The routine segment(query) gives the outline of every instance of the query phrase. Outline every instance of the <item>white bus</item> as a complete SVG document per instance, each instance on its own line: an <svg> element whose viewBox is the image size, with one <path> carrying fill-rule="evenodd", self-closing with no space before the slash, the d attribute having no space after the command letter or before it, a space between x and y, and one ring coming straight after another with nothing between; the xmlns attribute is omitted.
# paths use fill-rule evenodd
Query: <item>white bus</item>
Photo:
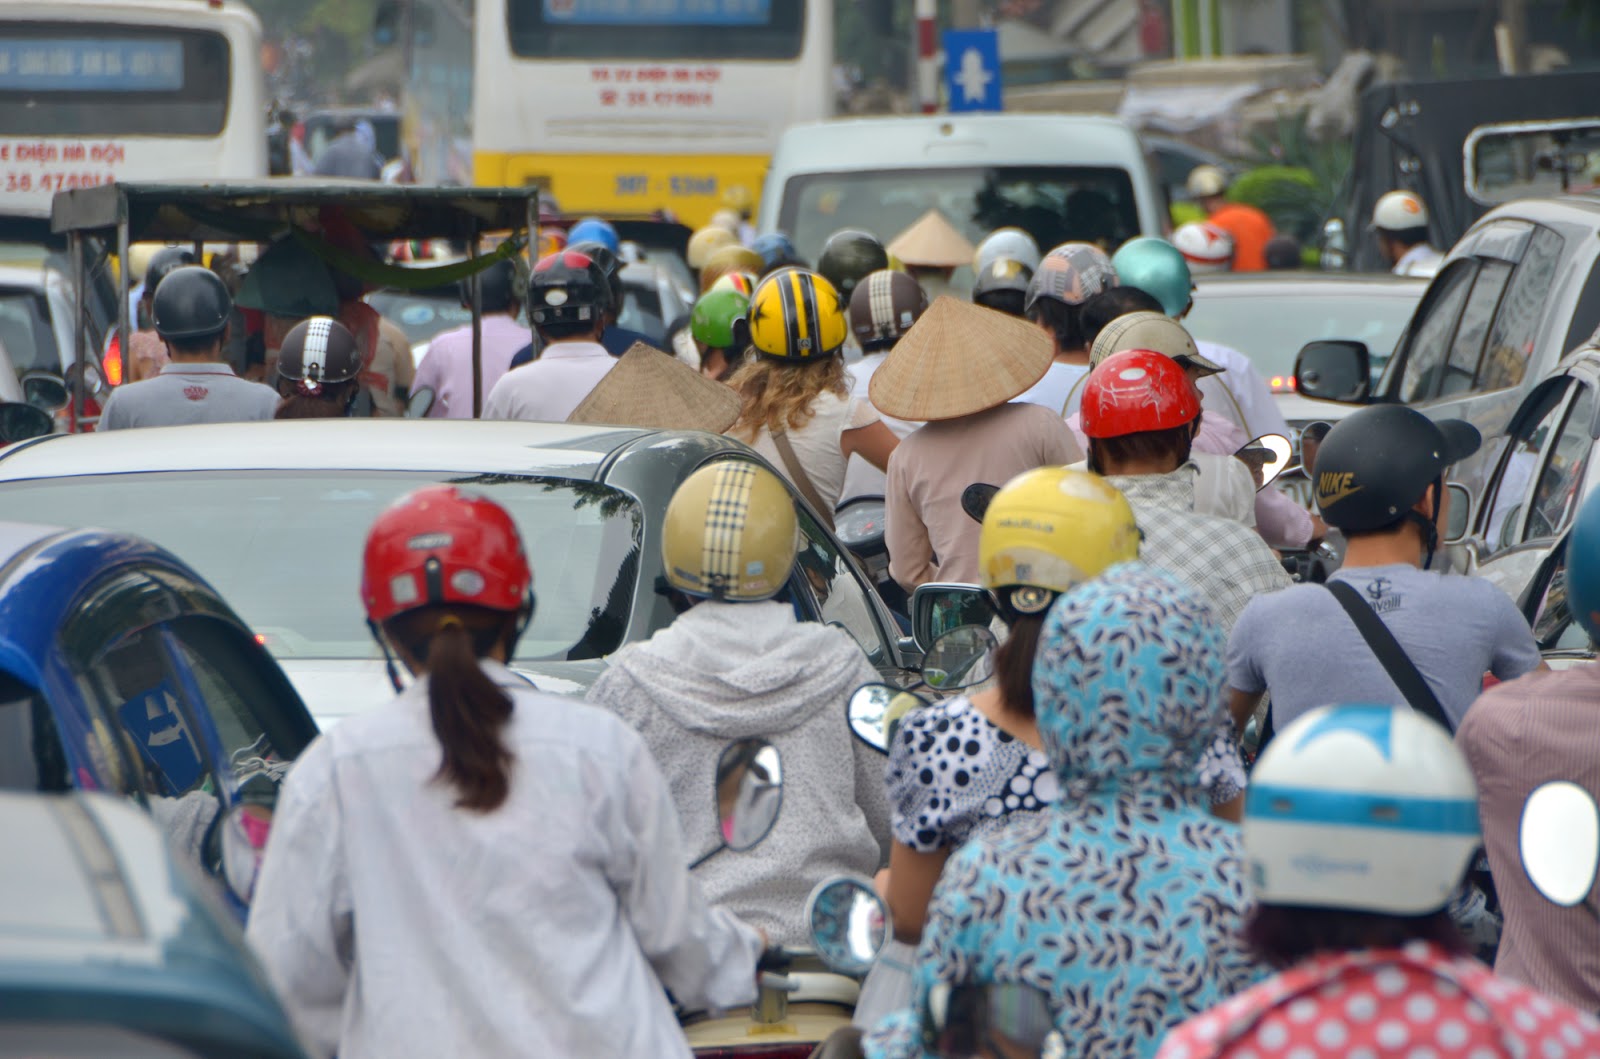
<svg viewBox="0 0 1600 1059"><path fill-rule="evenodd" d="M47 216L56 191L114 181L174 178L252 178L266 176L266 135L260 23L247 6L228 0L7 0L0 4L0 216Z"/></svg>
<svg viewBox="0 0 1600 1059"><path fill-rule="evenodd" d="M472 130L475 182L481 185L538 185L564 214L640 215L665 208L696 227L740 190L753 202L759 195L766 166L782 132L793 123L818 120L832 113L833 0L477 0L474 20Z"/></svg>

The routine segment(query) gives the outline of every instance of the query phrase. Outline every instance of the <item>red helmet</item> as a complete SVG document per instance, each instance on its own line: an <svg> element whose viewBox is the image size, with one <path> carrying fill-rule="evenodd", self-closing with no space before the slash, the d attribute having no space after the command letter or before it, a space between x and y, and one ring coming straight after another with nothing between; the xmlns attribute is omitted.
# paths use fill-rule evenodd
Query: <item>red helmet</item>
<svg viewBox="0 0 1600 1059"><path fill-rule="evenodd" d="M1111 438L1130 434L1170 429L1193 421L1202 409L1199 394L1180 364L1168 356L1147 350L1133 349L1112 354L1091 371L1085 383L1081 403L1081 426L1089 438Z"/></svg>
<svg viewBox="0 0 1600 1059"><path fill-rule="evenodd" d="M473 605L500 611L521 611L531 607L532 574L515 524L505 509L486 497L465 493L450 485L432 485L411 492L381 513L369 534L364 553L362 596L369 619L380 624L412 609L439 604Z"/></svg>

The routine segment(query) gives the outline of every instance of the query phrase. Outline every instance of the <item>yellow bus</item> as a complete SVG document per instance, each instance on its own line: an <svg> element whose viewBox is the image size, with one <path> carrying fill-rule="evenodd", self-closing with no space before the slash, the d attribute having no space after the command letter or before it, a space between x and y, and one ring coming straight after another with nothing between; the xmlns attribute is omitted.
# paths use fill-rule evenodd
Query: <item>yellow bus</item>
<svg viewBox="0 0 1600 1059"><path fill-rule="evenodd" d="M832 112L833 0L477 0L473 21L471 132L474 181L481 185L538 185L565 214L638 215L664 210L697 227L727 202L758 198L767 164L782 132L793 123L821 120Z"/></svg>

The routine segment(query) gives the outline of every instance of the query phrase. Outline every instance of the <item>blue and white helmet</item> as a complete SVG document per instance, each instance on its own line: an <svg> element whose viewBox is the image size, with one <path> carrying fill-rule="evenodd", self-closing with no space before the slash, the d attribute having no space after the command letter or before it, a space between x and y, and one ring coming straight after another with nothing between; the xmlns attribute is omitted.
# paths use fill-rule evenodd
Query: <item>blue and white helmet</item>
<svg viewBox="0 0 1600 1059"><path fill-rule="evenodd" d="M286 335L279 352L278 373L284 379L294 382L296 391L311 396L320 396L325 385L344 382L356 378L362 367L362 357L355 338L344 325L328 316L313 316L296 325Z"/></svg>
<svg viewBox="0 0 1600 1059"><path fill-rule="evenodd" d="M1242 828L1256 898L1265 904L1335 908L1399 915L1432 914L1447 905L1480 844L1475 783L1467 762L1443 727L1403 706L1344 705L1315 708L1286 727L1271 741L1252 774Z"/></svg>

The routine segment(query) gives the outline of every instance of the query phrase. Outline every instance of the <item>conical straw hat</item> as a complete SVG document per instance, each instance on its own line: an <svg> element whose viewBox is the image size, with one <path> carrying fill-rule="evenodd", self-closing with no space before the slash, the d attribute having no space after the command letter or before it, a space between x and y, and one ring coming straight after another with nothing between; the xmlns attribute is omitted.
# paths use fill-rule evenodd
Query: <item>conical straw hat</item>
<svg viewBox="0 0 1600 1059"><path fill-rule="evenodd" d="M731 387L702 375L670 355L636 342L569 416L567 422L621 425L662 429L691 429L722 433L732 426L741 411L741 399Z"/></svg>
<svg viewBox="0 0 1600 1059"><path fill-rule="evenodd" d="M976 248L936 209L930 209L894 239L886 249L906 266L936 268L956 268L972 262Z"/></svg>
<svg viewBox="0 0 1600 1059"><path fill-rule="evenodd" d="M869 388L871 402L886 416L911 421L945 420L972 414L1004 404L1029 389L1045 375L1054 357L1053 339L1040 328L1021 319L949 296L940 296L898 342L872 376Z"/></svg>

